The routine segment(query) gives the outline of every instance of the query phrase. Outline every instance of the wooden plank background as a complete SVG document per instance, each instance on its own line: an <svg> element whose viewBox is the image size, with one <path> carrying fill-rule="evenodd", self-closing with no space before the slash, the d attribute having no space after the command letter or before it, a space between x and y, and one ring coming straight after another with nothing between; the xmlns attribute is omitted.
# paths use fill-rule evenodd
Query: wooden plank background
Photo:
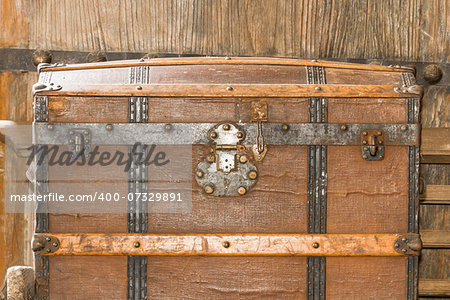
<svg viewBox="0 0 450 300"><path fill-rule="evenodd" d="M231 0L227 1L209 0L165 0L145 1L99 0L1 0L0 13L0 48L15 48L81 51L128 52L218 55L269 56L277 57L380 60L445 64L449 62L450 44L450 0L417 0L405 1L383 0L344 0L340 1L284 0ZM32 109L31 86L37 79L36 73L16 70L0 70L0 119L21 122L32 122ZM4 277L5 269L12 265L31 263L31 259L26 256L31 222L26 217L18 215L5 215L3 200L0 207L0 278ZM436 85L427 85L423 102L422 123L424 127L450 127L449 87L443 82ZM450 249L425 249L420 264L420 277L430 279L450 279ZM421 210L421 230L450 230L449 205L422 205ZM428 185L450 185L450 165L428 164L421 167L423 184ZM4 188L4 145L0 150L0 195Z"/></svg>

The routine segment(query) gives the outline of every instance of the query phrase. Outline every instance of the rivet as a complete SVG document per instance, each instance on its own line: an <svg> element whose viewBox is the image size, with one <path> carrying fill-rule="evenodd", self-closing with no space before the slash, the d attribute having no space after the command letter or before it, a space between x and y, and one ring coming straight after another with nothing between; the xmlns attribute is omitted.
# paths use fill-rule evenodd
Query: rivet
<svg viewBox="0 0 450 300"><path fill-rule="evenodd" d="M380 136L382 135L382 132L381 131L377 131L377 135Z"/></svg>
<svg viewBox="0 0 450 300"><path fill-rule="evenodd" d="M204 189L207 194L212 194L214 192L214 188L212 186L208 185L204 188Z"/></svg>
<svg viewBox="0 0 450 300"><path fill-rule="evenodd" d="M142 86L137 86L136 89L138 90L142 90Z"/></svg>
<svg viewBox="0 0 450 300"><path fill-rule="evenodd" d="M51 244L55 247L57 247L59 245L56 243Z"/></svg>
<svg viewBox="0 0 450 300"><path fill-rule="evenodd" d="M403 248L401 251L404 253L408 252L407 251L407 249Z"/></svg>
<svg viewBox="0 0 450 300"><path fill-rule="evenodd" d="M48 125L47 128L49 130L53 130L54 128L54 126L52 125Z"/></svg>
<svg viewBox="0 0 450 300"><path fill-rule="evenodd" d="M404 237L402 239L403 242L406 242L407 239Z"/></svg>
<svg viewBox="0 0 450 300"><path fill-rule="evenodd" d="M212 154L211 154L207 156L207 161L212 163L213 162L215 161L215 156Z"/></svg>
<svg viewBox="0 0 450 300"><path fill-rule="evenodd" d="M74 140L72 139L70 139L69 142L70 144L74 144Z"/></svg>
<svg viewBox="0 0 450 300"><path fill-rule="evenodd" d="M398 248L399 246L398 242L397 244L396 242L394 245L395 248Z"/></svg>
<svg viewBox="0 0 450 300"><path fill-rule="evenodd" d="M89 131L87 130L86 129L83 133L85 134L83 135L89 135Z"/></svg>
<svg viewBox="0 0 450 300"><path fill-rule="evenodd" d="M107 123L106 128L107 131L111 131L113 129L113 125L112 124L108 124Z"/></svg>
<svg viewBox="0 0 450 300"><path fill-rule="evenodd" d="M52 251L50 250L52 249L48 248L45 250L49 253Z"/></svg>
<svg viewBox="0 0 450 300"><path fill-rule="evenodd" d="M310 62L317 62L319 60L316 59L314 59Z"/></svg>
<svg viewBox="0 0 450 300"><path fill-rule="evenodd" d="M233 89L233 87L229 86L227 87L226 88L227 91L232 91Z"/></svg>
<svg viewBox="0 0 450 300"><path fill-rule="evenodd" d="M319 247L319 243L315 242L312 244L313 248L318 248Z"/></svg>
<svg viewBox="0 0 450 300"><path fill-rule="evenodd" d="M170 124L166 124L165 123L164 128L166 131L171 131L173 128L174 127Z"/></svg>
<svg viewBox="0 0 450 300"><path fill-rule="evenodd" d="M377 156L380 158L378 159L381 159L385 156L382 155Z"/></svg>
<svg viewBox="0 0 450 300"><path fill-rule="evenodd" d="M53 86L54 84L55 83L50 83L50 86Z"/></svg>
<svg viewBox="0 0 450 300"><path fill-rule="evenodd" d="M238 194L241 195L245 195L247 193L247 189L244 187L242 186L238 188Z"/></svg>
<svg viewBox="0 0 450 300"><path fill-rule="evenodd" d="M400 131L406 131L408 129L407 125L402 125L400 129L402 130Z"/></svg>
<svg viewBox="0 0 450 300"><path fill-rule="evenodd" d="M212 137L210 138L216 138L217 137L217 133L215 132L211 132L210 136Z"/></svg>
<svg viewBox="0 0 450 300"><path fill-rule="evenodd" d="M136 241L134 244L134 246L135 248L139 248L140 246L140 242Z"/></svg>
<svg viewBox="0 0 450 300"><path fill-rule="evenodd" d="M379 144L383 144L383 141L381 140L378 141Z"/></svg>
<svg viewBox="0 0 450 300"><path fill-rule="evenodd" d="M228 241L224 241L223 244L224 249L225 248L229 248L230 246L230 242Z"/></svg>
<svg viewBox="0 0 450 300"><path fill-rule="evenodd" d="M243 134L242 132L238 132L237 135L238 138L241 139L242 139L244 135Z"/></svg>
<svg viewBox="0 0 450 300"><path fill-rule="evenodd" d="M367 159L369 157L366 155L361 156L365 159Z"/></svg>
<svg viewBox="0 0 450 300"><path fill-rule="evenodd" d="M250 171L248 175L250 179L254 180L255 179L256 179L258 175L256 171Z"/></svg>
<svg viewBox="0 0 450 300"><path fill-rule="evenodd" d="M318 91L322 90L322 88L318 86L314 88L317 92Z"/></svg>
<svg viewBox="0 0 450 300"><path fill-rule="evenodd" d="M368 147L364 147L364 149L363 147L364 151L368 151Z"/></svg>
<svg viewBox="0 0 450 300"><path fill-rule="evenodd" d="M201 178L205 175L204 174L202 171L198 171L196 175L197 175L197 177Z"/></svg>
<svg viewBox="0 0 450 300"><path fill-rule="evenodd" d="M363 136L367 136L368 134L368 132L367 131L363 131Z"/></svg>
<svg viewBox="0 0 450 300"><path fill-rule="evenodd" d="M345 125L341 125L340 129L343 131L345 131L349 128Z"/></svg>
<svg viewBox="0 0 450 300"><path fill-rule="evenodd" d="M51 241L51 238L50 237L46 237L46 241L49 241L47 242Z"/></svg>
<svg viewBox="0 0 450 300"><path fill-rule="evenodd" d="M287 131L291 128L290 127L288 124L283 124L282 126L282 130Z"/></svg>
<svg viewBox="0 0 450 300"><path fill-rule="evenodd" d="M145 60L146 59L142 58L141 57L140 62L144 62Z"/></svg>
<svg viewBox="0 0 450 300"><path fill-rule="evenodd" d="M364 139L363 144L367 144L367 141L365 140Z"/></svg>
<svg viewBox="0 0 450 300"><path fill-rule="evenodd" d="M224 130L226 131L230 130L230 125L228 124L224 124L223 127Z"/></svg>
<svg viewBox="0 0 450 300"><path fill-rule="evenodd" d="M227 56L226 58L225 56L225 60L231 60L231 58Z"/></svg>
<svg viewBox="0 0 450 300"><path fill-rule="evenodd" d="M240 156L239 160L241 163L245 163L249 160L248 159L246 155L241 155L243 156Z"/></svg>

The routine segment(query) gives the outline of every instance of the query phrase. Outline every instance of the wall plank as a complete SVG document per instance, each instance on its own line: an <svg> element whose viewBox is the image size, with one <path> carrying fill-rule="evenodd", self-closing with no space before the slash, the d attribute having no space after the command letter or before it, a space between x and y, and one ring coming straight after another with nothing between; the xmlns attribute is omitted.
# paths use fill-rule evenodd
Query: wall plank
<svg viewBox="0 0 450 300"><path fill-rule="evenodd" d="M97 50L110 51L220 55L273 56L316 58L393 59L408 61L448 62L449 55L448 14L450 2L443 0L386 1L372 0L315 1L297 0L261 0L257 5L251 0L216 1L212 0L131 1L111 0L82 0L78 1L64 0L3 0L2 5L3 22L8 30L1 35L0 46L87 51Z"/></svg>

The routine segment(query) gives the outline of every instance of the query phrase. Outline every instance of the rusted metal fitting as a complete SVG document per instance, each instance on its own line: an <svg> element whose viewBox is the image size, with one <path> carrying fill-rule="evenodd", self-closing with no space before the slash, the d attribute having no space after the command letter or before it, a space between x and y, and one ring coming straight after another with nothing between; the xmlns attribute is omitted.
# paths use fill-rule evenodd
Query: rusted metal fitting
<svg viewBox="0 0 450 300"><path fill-rule="evenodd" d="M443 73L440 67L437 65L432 64L427 66L423 69L423 74L424 78L429 84L433 84L438 83L441 79L443 75Z"/></svg>
<svg viewBox="0 0 450 300"><path fill-rule="evenodd" d="M249 178L253 180L255 180L257 178L258 174L256 171L250 171L248 175Z"/></svg>
<svg viewBox="0 0 450 300"><path fill-rule="evenodd" d="M247 193L247 189L246 188L241 186L241 187L238 188L238 194L241 195L245 195Z"/></svg>
<svg viewBox="0 0 450 300"><path fill-rule="evenodd" d="M408 255L420 255L422 248L422 242L419 235L417 234L404 234L406 235L399 236L394 243L394 247L395 251L401 254Z"/></svg>
<svg viewBox="0 0 450 300"><path fill-rule="evenodd" d="M32 244L32 248L33 252L37 255L44 254L48 254L56 252L59 248L60 244L59 240L56 237L48 235L38 235L34 237Z"/></svg>

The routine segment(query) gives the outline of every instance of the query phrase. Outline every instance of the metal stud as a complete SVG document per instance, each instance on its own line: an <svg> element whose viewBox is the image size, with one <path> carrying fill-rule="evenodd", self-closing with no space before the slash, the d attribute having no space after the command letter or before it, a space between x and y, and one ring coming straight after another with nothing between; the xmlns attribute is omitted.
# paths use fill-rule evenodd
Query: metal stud
<svg viewBox="0 0 450 300"><path fill-rule="evenodd" d="M341 125L340 129L343 131L345 131L349 128L345 125Z"/></svg>
<svg viewBox="0 0 450 300"><path fill-rule="evenodd" d="M228 124L224 124L223 127L224 130L226 131L230 130L230 125Z"/></svg>
<svg viewBox="0 0 450 300"><path fill-rule="evenodd" d="M111 131L113 129L113 125L112 124L108 124L107 123L106 128L107 131Z"/></svg>
<svg viewBox="0 0 450 300"><path fill-rule="evenodd" d="M54 126L50 124L50 125L47 126L47 129L51 131L52 130L54 129Z"/></svg>
<svg viewBox="0 0 450 300"><path fill-rule="evenodd" d="M246 163L248 160L247 156L245 155L243 155L239 157L239 161L242 163Z"/></svg>
<svg viewBox="0 0 450 300"><path fill-rule="evenodd" d="M283 124L282 126L282 130L284 131L288 131L290 128L291 127L287 124Z"/></svg>
<svg viewBox="0 0 450 300"><path fill-rule="evenodd" d="M137 86L136 89L138 90L142 90L142 86Z"/></svg>
<svg viewBox="0 0 450 300"><path fill-rule="evenodd" d="M211 132L210 136L212 137L210 138L216 138L217 137L217 133L215 132Z"/></svg>
<svg viewBox="0 0 450 300"><path fill-rule="evenodd" d="M250 179L254 180L255 179L256 179L258 175L256 171L250 171L248 175Z"/></svg>
<svg viewBox="0 0 450 300"><path fill-rule="evenodd" d="M202 171L198 171L196 175L197 175L197 177L201 178L205 175L204 174Z"/></svg>
<svg viewBox="0 0 450 300"><path fill-rule="evenodd" d="M134 244L134 246L135 248L139 248L140 246L140 242L136 241Z"/></svg>
<svg viewBox="0 0 450 300"><path fill-rule="evenodd" d="M238 194L241 195L245 195L247 193L247 189L244 187L242 186L238 188Z"/></svg>
<svg viewBox="0 0 450 300"><path fill-rule="evenodd" d="M319 243L315 242L312 244L313 248L318 248L319 247Z"/></svg>
<svg viewBox="0 0 450 300"><path fill-rule="evenodd" d="M406 131L408 129L407 125L402 125L400 129L402 131Z"/></svg>
<svg viewBox="0 0 450 300"><path fill-rule="evenodd" d="M212 194L214 192L214 188L211 186L209 185L204 188L204 189L207 194Z"/></svg>
<svg viewBox="0 0 450 300"><path fill-rule="evenodd" d="M322 88L318 86L314 88L317 92L318 91L322 90Z"/></svg>
<svg viewBox="0 0 450 300"><path fill-rule="evenodd" d="M230 91L234 90L234 88L230 86L226 87L227 92L228 91Z"/></svg>
<svg viewBox="0 0 450 300"><path fill-rule="evenodd" d="M223 244L224 249L225 248L229 248L230 246L230 242L228 241L224 241Z"/></svg>

